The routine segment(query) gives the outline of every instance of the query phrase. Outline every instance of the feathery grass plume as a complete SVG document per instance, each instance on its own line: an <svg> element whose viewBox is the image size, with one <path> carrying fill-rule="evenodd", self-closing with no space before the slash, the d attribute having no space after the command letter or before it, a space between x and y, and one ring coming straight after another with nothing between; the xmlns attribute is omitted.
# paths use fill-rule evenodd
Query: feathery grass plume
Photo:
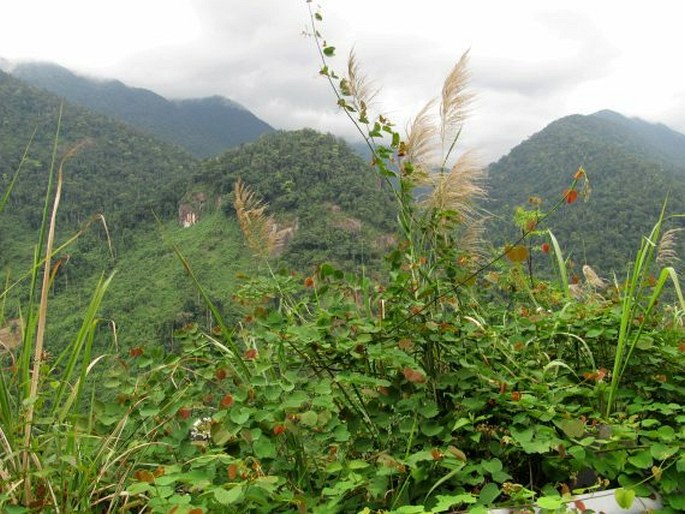
<svg viewBox="0 0 685 514"><path fill-rule="evenodd" d="M488 218L484 216L479 216L471 220L465 227L464 231L461 233L457 242L459 250L468 256L467 266L473 268L480 266L488 260L489 256L486 244L487 240L485 236L486 228L485 223Z"/></svg>
<svg viewBox="0 0 685 514"><path fill-rule="evenodd" d="M656 262L661 265L672 265L680 260L677 254L676 248L677 244L677 237L678 233L684 230L683 228L674 228L665 231L661 238L657 247L657 251Z"/></svg>
<svg viewBox="0 0 685 514"><path fill-rule="evenodd" d="M348 64L348 74L347 78L344 82L344 93L349 94L352 98L352 103L359 113L361 119L367 119L367 111L373 100L378 93L378 89L373 86L362 72L353 50L349 53Z"/></svg>
<svg viewBox="0 0 685 514"><path fill-rule="evenodd" d="M479 216L474 201L486 198L486 191L483 185L485 174L483 167L479 165L472 152L465 152L456 161L448 173L437 173L430 176L433 188L429 195L422 203L425 207L438 211L453 211L457 213L463 223L468 225L476 220Z"/></svg>
<svg viewBox="0 0 685 514"><path fill-rule="evenodd" d="M413 174L416 174L412 178L416 184L426 184L430 170L435 166L437 129L434 122L434 108L437 100L432 99L423 107L412 121L407 130L407 138L405 143L406 153L406 157L413 167Z"/></svg>
<svg viewBox="0 0 685 514"><path fill-rule="evenodd" d="M583 265L582 272L588 284L592 287L596 289L601 289L607 286L607 283L597 275L597 273L588 265Z"/></svg>
<svg viewBox="0 0 685 514"><path fill-rule="evenodd" d="M248 246L254 254L265 258L278 254L283 248L286 236L292 229L280 229L272 215L267 216L266 211L268 204L264 202L238 178L234 187L234 206L241 229L245 237Z"/></svg>
<svg viewBox="0 0 685 514"><path fill-rule="evenodd" d="M474 99L474 94L467 89L470 77L468 69L468 51L462 55L445 80L442 91L440 109L440 134L443 150L443 167L445 166L460 134L462 126L468 115L469 108ZM449 145L447 151L444 150Z"/></svg>

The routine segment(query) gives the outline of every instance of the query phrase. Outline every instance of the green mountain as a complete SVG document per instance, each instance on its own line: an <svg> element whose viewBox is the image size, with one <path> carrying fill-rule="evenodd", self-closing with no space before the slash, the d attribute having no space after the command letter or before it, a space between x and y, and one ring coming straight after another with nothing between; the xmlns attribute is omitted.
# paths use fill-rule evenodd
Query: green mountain
<svg viewBox="0 0 685 514"><path fill-rule="evenodd" d="M178 148L161 142L126 125L78 106L64 103L55 158L57 163L71 149L78 147L65 172L59 224L66 231L74 230L95 214L102 214L119 241L125 240L125 231L151 219L150 209L154 207L162 216L174 213L180 183L185 182L196 162L191 156ZM7 264L5 256L9 246L5 241L36 230L40 224L47 183L47 174L52 162L53 145L58 123L61 100L57 97L0 71L0 194L8 188L26 147L31 143L18 180L0 221L0 230L4 231L3 246L0 250L0 265Z"/></svg>
<svg viewBox="0 0 685 514"><path fill-rule="evenodd" d="M369 274L378 269L384 249L392 242L394 206L390 193L382 189L371 169L340 139L309 130L273 133L200 163L182 151L85 108L64 103L57 157L84 140L85 144L65 165L65 181L59 213L58 245L72 235L98 212L107 220L108 233L96 222L77 242L54 257L62 262L51 289L49 336L58 349L64 342L62 334L74 334L81 321L76 314L86 309L90 293L102 271L117 271L103 304L102 316L116 327L117 341L124 345L169 343L173 329L189 321L211 322L211 316L170 244L176 244L185 255L212 299L230 320L239 314L231 299L243 276L264 272L265 261L255 258L247 248L233 209L233 188L238 177L267 202L278 225L289 229L288 240L281 254L271 259L272 270L288 270L283 280L290 280L290 269L308 273L325 260L350 270L365 266ZM0 78L0 198L7 190L34 129L36 133L9 202L0 218L0 268L3 278L17 279L28 269L42 213L61 99L4 73ZM11 295L1 317L14 317L27 297ZM112 333L103 328L101 345L112 338ZM113 252L109 251L107 239L113 243Z"/></svg>
<svg viewBox="0 0 685 514"><path fill-rule="evenodd" d="M227 149L255 139L263 133L270 132L274 129L236 102L219 96L193 99L169 100L149 90L129 87L117 80L95 80L80 76L58 65L46 63L21 63L12 68L12 75L64 98L74 104L81 105L144 130L161 140L184 148L193 155L200 158L215 155Z"/></svg>
<svg viewBox="0 0 685 514"><path fill-rule="evenodd" d="M266 261L252 254L237 223L233 205L233 190L236 179L241 178L253 192L269 202L268 213L273 215L278 225L292 230L282 254L269 260L272 269L283 274L283 280L294 280L289 272L311 273L321 262L331 262L343 268L359 270L363 264L369 274L379 269L382 254L392 241L394 210L391 196L379 187L371 169L362 162L342 140L310 130L277 132L200 164L185 192L175 205L177 214L164 220L161 227L152 223L142 224L128 236L129 246L116 258L117 275L103 304L103 316L116 321L119 341L125 345L172 344L174 329L192 320L205 325L211 317L202 299L168 243L173 243L183 252L210 297L229 320L236 321L240 311L230 300L245 275L255 276L266 271ZM83 287L74 287L66 276L56 283L57 301L53 305L55 332L72 333L80 322L69 313L84 307L89 298L85 293L98 277L93 274L82 280Z"/></svg>
<svg viewBox="0 0 685 514"><path fill-rule="evenodd" d="M499 242L511 241L518 236L511 228L512 214L517 206L528 206L529 197L536 196L543 200L542 211L548 209L561 198L565 189L569 187L579 166L584 166L590 181L592 192L587 203L581 200L564 206L546 220L546 226L552 229L564 250L578 266L586 263L607 275L614 270L621 276L627 262L631 261L642 236L648 234L658 217L663 203L668 196L669 213L682 212L685 204L685 136L662 125L654 125L638 119L630 119L612 111L601 111L592 115L573 115L557 120L516 147L511 152L489 167L490 209L499 216L491 225L492 233Z"/></svg>
<svg viewBox="0 0 685 514"><path fill-rule="evenodd" d="M306 129L292 132L279 132L264 136L257 142L228 152L218 158L205 161L194 177L195 189L206 188L223 197L229 196L236 180L240 178L269 203L271 212L283 218L285 224L298 227L282 256L287 262L301 269L329 259L344 267L373 263L377 264L388 242L387 236L395 227L394 201L389 191L384 189L371 168L341 139ZM232 214L231 202L225 202L226 213Z"/></svg>

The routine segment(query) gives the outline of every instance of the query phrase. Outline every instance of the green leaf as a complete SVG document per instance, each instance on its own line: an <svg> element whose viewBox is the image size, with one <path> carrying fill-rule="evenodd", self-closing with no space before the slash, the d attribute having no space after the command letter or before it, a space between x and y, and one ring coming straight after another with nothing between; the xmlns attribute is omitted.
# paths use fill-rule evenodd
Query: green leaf
<svg viewBox="0 0 685 514"><path fill-rule="evenodd" d="M677 495L669 495L667 502L669 506L680 511L685 511L685 494L679 494Z"/></svg>
<svg viewBox="0 0 685 514"><path fill-rule="evenodd" d="M502 462L496 458L491 460L481 462L481 466L490 474L496 473L502 470Z"/></svg>
<svg viewBox="0 0 685 514"><path fill-rule="evenodd" d="M651 453L649 450L644 450L633 455L628 458L628 462L640 469L646 469L650 467L653 461Z"/></svg>
<svg viewBox="0 0 685 514"><path fill-rule="evenodd" d="M481 490L479 497L479 503L486 506L492 504L496 498L500 495L500 491L498 486L493 483L487 483Z"/></svg>
<svg viewBox="0 0 685 514"><path fill-rule="evenodd" d="M235 424L241 425L245 423L249 418L251 413L251 409L242 407L235 409L231 410L230 414L230 418Z"/></svg>
<svg viewBox="0 0 685 514"><path fill-rule="evenodd" d="M351 470L363 469L368 467L369 463L363 460L357 459L350 461L347 465L347 467Z"/></svg>
<svg viewBox="0 0 685 514"><path fill-rule="evenodd" d="M316 426L318 419L317 412L310 410L303 413L299 415L299 420L302 425L310 427Z"/></svg>
<svg viewBox="0 0 685 514"><path fill-rule="evenodd" d="M678 447L670 447L660 443L654 443L650 448L650 452L653 458L657 460L664 460L668 458L678 451Z"/></svg>
<svg viewBox="0 0 685 514"><path fill-rule="evenodd" d="M146 482L138 482L131 485L127 488L127 493L131 495L137 495L144 492L151 490L150 484Z"/></svg>
<svg viewBox="0 0 685 514"><path fill-rule="evenodd" d="M660 427L657 431L657 433L659 440L667 442L673 441L675 434L675 430L670 426L666 425Z"/></svg>
<svg viewBox="0 0 685 514"><path fill-rule="evenodd" d="M422 433L427 436L432 437L437 435L442 432L443 428L442 424L427 421L420 424L420 428Z"/></svg>
<svg viewBox="0 0 685 514"><path fill-rule="evenodd" d="M323 49L324 56L330 57L334 56L335 52L335 47L332 46L328 46Z"/></svg>
<svg viewBox="0 0 685 514"><path fill-rule="evenodd" d="M632 506L635 496L635 492L631 489L620 488L615 490L615 498L618 505L623 509L627 510Z"/></svg>
<svg viewBox="0 0 685 514"><path fill-rule="evenodd" d="M429 403L420 409L419 412L424 418L432 418L439 414L440 411L435 403Z"/></svg>
<svg viewBox="0 0 685 514"><path fill-rule="evenodd" d="M214 497L216 501L223 505L229 505L238 501L241 497L243 492L241 486L236 486L228 490L220 487L213 490Z"/></svg>
<svg viewBox="0 0 685 514"><path fill-rule="evenodd" d="M428 511L425 510L423 506L402 506L397 509L393 510L393 514L428 514Z"/></svg>
<svg viewBox="0 0 685 514"><path fill-rule="evenodd" d="M253 443L253 447L255 456L261 459L268 458L272 458L276 456L276 448L268 437L263 437Z"/></svg>
<svg viewBox="0 0 685 514"><path fill-rule="evenodd" d="M8 514L24 514L29 512L31 511L27 508L22 506L12 505L5 505L2 507L6 510L3 511Z"/></svg>
<svg viewBox="0 0 685 514"><path fill-rule="evenodd" d="M654 340L651 336L644 334L642 334L636 343L636 347L642 350L646 350L652 347L654 342Z"/></svg>
<svg viewBox="0 0 685 514"><path fill-rule="evenodd" d="M541 496L535 503L541 508L550 510L555 511L560 508L564 505L563 499L559 496Z"/></svg>
<svg viewBox="0 0 685 514"><path fill-rule="evenodd" d="M453 505L470 504L474 504L477 500L473 495L469 493L464 493L460 494L448 496L444 495L438 495L436 498L438 503L432 508L432 512L441 512L449 510Z"/></svg>
<svg viewBox="0 0 685 514"><path fill-rule="evenodd" d="M457 419L453 427L452 428L452 432L453 432L465 426L472 424L471 420L466 417L462 417L462 418Z"/></svg>
<svg viewBox="0 0 685 514"><path fill-rule="evenodd" d="M556 423L561 429L569 438L580 439L584 435L585 431L585 424L579 419L563 419Z"/></svg>
<svg viewBox="0 0 685 514"><path fill-rule="evenodd" d="M677 471L681 472L685 472L685 456L682 456L676 463L676 467Z"/></svg>

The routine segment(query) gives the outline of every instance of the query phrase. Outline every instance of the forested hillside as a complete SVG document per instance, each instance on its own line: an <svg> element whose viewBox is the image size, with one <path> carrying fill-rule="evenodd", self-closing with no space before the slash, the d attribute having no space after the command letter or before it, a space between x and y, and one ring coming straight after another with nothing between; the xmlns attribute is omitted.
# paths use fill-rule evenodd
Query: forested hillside
<svg viewBox="0 0 685 514"><path fill-rule="evenodd" d="M190 321L208 322L207 311L170 244L178 244L214 301L230 319L235 313L231 298L240 281L235 277L253 273L266 262L255 258L246 247L233 211L233 187L239 177L258 196L270 203L268 213L291 232L282 252L270 258L274 270L282 269L312 272L319 263L330 261L350 270L364 265L370 274L382 265L380 256L392 239L394 212L390 193L381 189L369 166L356 156L342 140L312 131L278 132L200 163L181 150L89 110L66 103L59 123L60 99L3 73L0 77L0 166L2 173L0 196L8 189L27 144L32 141L7 206L0 220L0 261L4 278L17 279L28 269L43 210L53 142L58 129L57 164L68 149L82 145L64 167L64 185L58 218L58 245L88 223L97 214L103 214L108 229L98 220L72 245L55 257L62 260L52 286L51 323L49 330L58 348L62 333L72 333L81 322L77 313L86 307L93 286L102 271L116 270L116 277L103 304L103 316L116 325L118 341L123 345L168 343L175 328ZM16 317L22 298L9 295L4 315ZM190 216L196 223L184 228L184 216Z"/></svg>
<svg viewBox="0 0 685 514"><path fill-rule="evenodd" d="M552 229L567 254L578 266L587 263L606 274L613 270L622 273L626 262L630 261L642 236L648 234L658 216L664 200L669 197L669 212L681 212L685 201L685 136L660 125L653 125L640 120L629 119L610 111L602 111L590 116L574 115L557 120L518 146L489 168L490 208L501 217L491 222L491 235L499 241L510 240L516 235L510 228L512 216L517 205L529 207L529 199L536 196L543 200L542 211L550 208L562 195L579 166L584 166L591 185L591 194L587 202L579 201L572 206L565 206L546 221L545 226Z"/></svg>
<svg viewBox="0 0 685 514"><path fill-rule="evenodd" d="M20 240L34 233L40 223L55 139L59 127L55 156L57 166L69 150L78 148L65 171L62 198L59 213L60 227L64 233L69 233L82 225L96 213L104 216L117 245L124 244L126 231L152 219L150 210L154 208L161 216L168 216L175 212L180 186L191 173L195 160L184 151L136 131L125 125L72 104L64 104L60 121L61 99L30 86L0 71L0 192L8 187L27 147L28 151L5 212L0 221L3 246L0 250L0 264L8 264L7 254L18 247L5 242Z"/></svg>
<svg viewBox="0 0 685 514"><path fill-rule="evenodd" d="M283 256L287 262L301 269L326 260L331 260L344 267L356 266L362 263L376 267L388 241L387 237L394 229L394 204L391 192L382 186L370 167L354 153L343 140L311 130L302 130L291 132L280 132L266 136L255 143L230 151L218 158L205 161L194 178L196 188L205 186L221 195L229 195L239 177L270 204L272 212L283 217L283 223L297 225L297 229ZM226 212L232 212L231 202L224 202Z"/></svg>
<svg viewBox="0 0 685 514"><path fill-rule="evenodd" d="M58 65L46 63L22 63L12 69L13 75L34 85L49 91L77 105L81 105L144 130L163 141L177 145L199 158L215 155L227 149L255 139L260 135L274 129L239 104L219 96L191 99L169 100L149 90L129 87L117 80L96 80L80 76Z"/></svg>

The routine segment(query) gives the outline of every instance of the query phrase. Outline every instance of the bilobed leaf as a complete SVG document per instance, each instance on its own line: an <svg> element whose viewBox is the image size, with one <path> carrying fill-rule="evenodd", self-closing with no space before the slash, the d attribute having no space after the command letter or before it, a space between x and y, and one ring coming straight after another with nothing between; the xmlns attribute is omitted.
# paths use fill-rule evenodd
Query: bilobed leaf
<svg viewBox="0 0 685 514"><path fill-rule="evenodd" d="M228 490L221 487L214 489L213 494L216 501L223 505L229 505L239 500L242 495L242 486L236 486Z"/></svg>
<svg viewBox="0 0 685 514"><path fill-rule="evenodd" d="M620 488L615 490L615 498L618 505L623 509L627 510L632 506L635 496L635 491L631 489Z"/></svg>
<svg viewBox="0 0 685 514"><path fill-rule="evenodd" d="M584 435L585 431L585 426L584 422L579 419L564 419L556 423L559 427L568 437L576 439L580 439Z"/></svg>

